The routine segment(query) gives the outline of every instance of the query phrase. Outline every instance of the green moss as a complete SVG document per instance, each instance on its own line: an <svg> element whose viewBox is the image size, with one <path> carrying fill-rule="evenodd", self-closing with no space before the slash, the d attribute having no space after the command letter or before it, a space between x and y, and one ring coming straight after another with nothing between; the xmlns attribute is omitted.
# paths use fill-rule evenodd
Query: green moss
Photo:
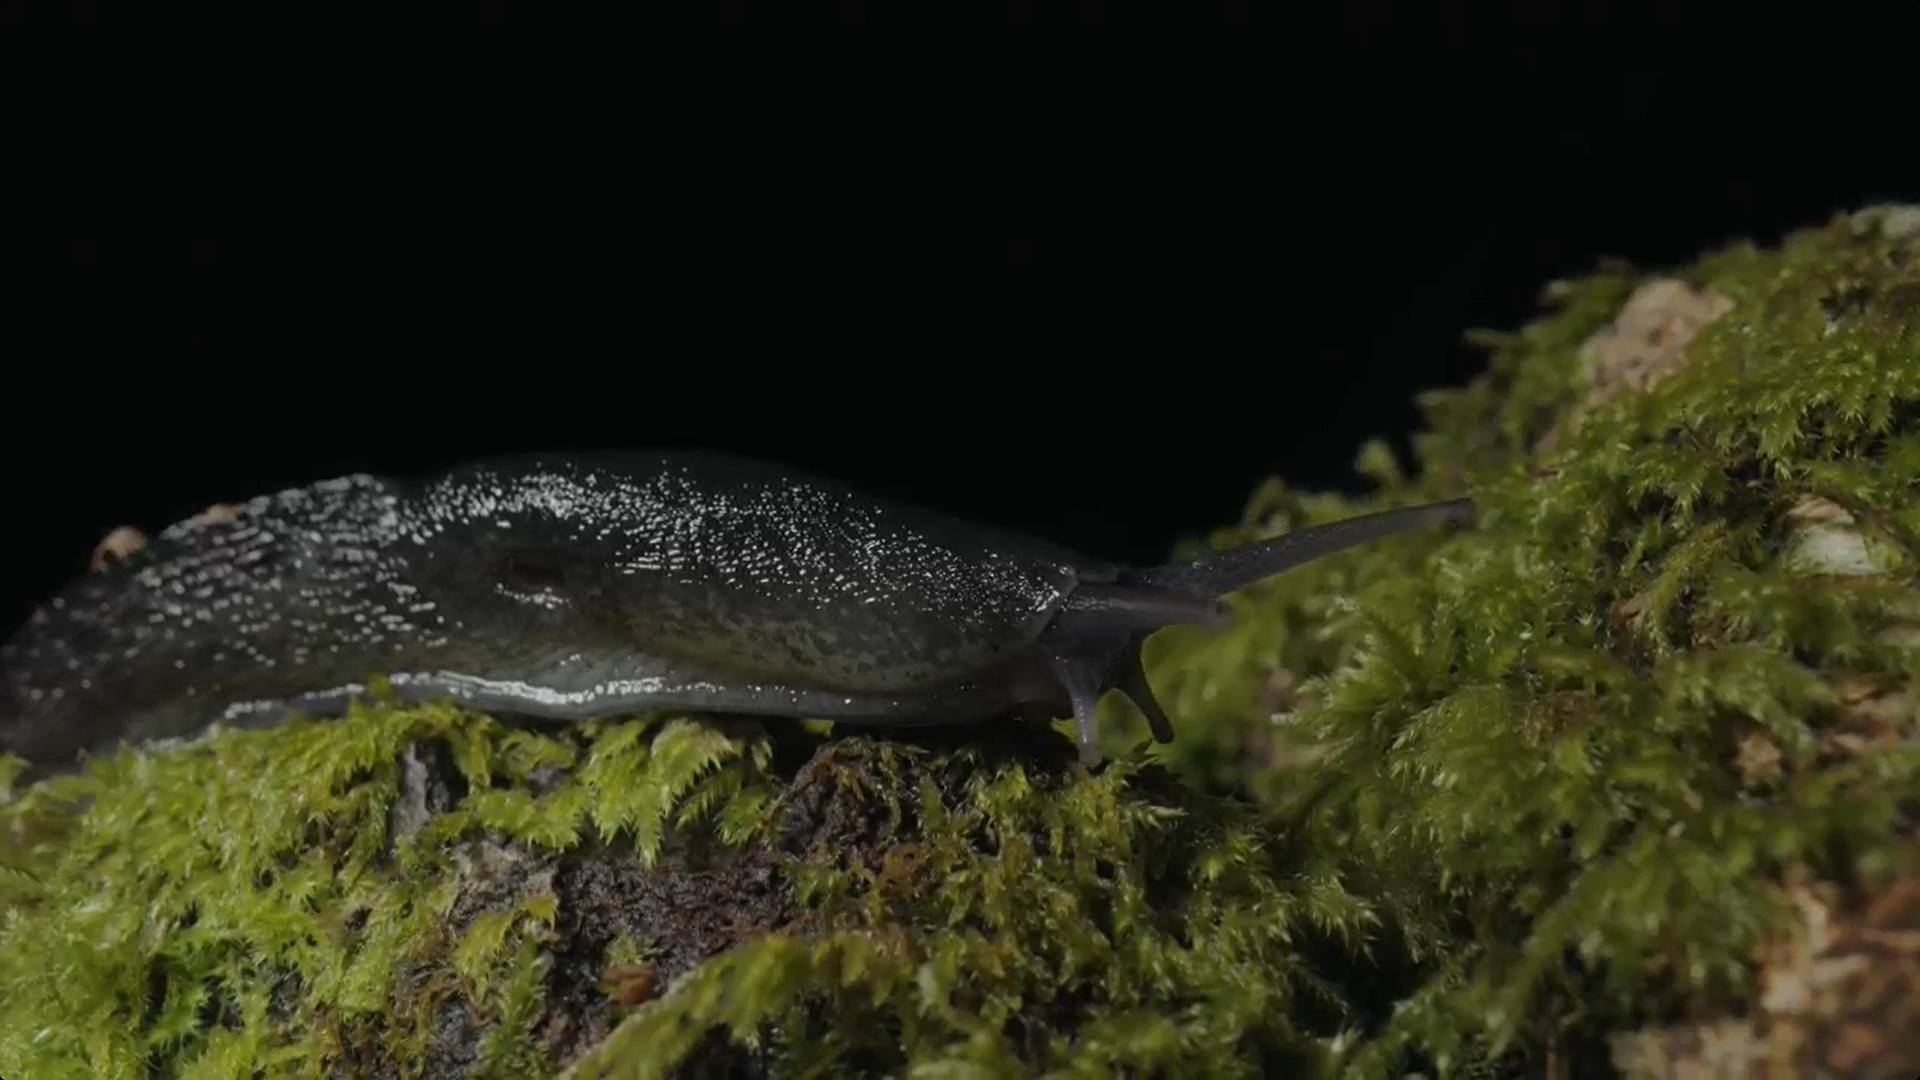
<svg viewBox="0 0 1920 1080"><path fill-rule="evenodd" d="M1920 664L1920 258L1913 241L1843 218L1766 250L1738 244L1674 275L1731 303L1654 387L1591 404L1581 349L1645 279L1620 266L1548 290L1554 312L1515 333L1488 335L1489 372L1464 389L1430 392L1411 470L1375 444L1358 461L1380 490L1362 501L1264 485L1222 545L1389 504L1473 492L1485 511L1476 530L1397 536L1242 591L1229 632L1163 632L1148 647L1149 672L1180 727L1176 744L1140 752L1146 725L1116 698L1107 703L1112 767L1096 778L1073 769L1071 744L1042 729L829 740L813 725L709 724L664 717L528 732L450 708L379 708L161 754L120 756L16 794L0 811L0 1076L352 1074L648 1076L751 1058L778 1075L1076 1073L1537 1075L1548 1057L1602 1053L1609 1034L1750 1009L1761 943L1789 922L1781 882L1820 879L1863 893L1920 865L1913 824L1920 783L1912 689ZM658 977L617 1006L597 986L603 968L651 966Z"/></svg>
<svg viewBox="0 0 1920 1080"><path fill-rule="evenodd" d="M357 708L341 721L294 724L278 731L225 733L192 750L100 760L87 774L44 783L4 808L1 895L8 907L0 959L0 1075L114 1076L142 1074L150 1061L208 1076L250 1075L253 1069L332 1058L349 1051L383 1057L426 1045L438 1006L457 995L486 1023L482 1060L513 1076L535 1057L525 1030L539 1010L539 948L559 914L552 892L506 864L525 856L475 845L481 837L509 836L556 851L579 846L583 834L625 839L643 862L656 856L668 819L692 825L733 797L717 821L723 834L766 793L767 742L682 721L593 724L551 735L514 731L452 708ZM401 751L423 743L445 746L470 792L408 834L395 832L392 813L402 792ZM573 766L542 793L529 781L553 766ZM84 797L92 804L76 817L63 808Z"/></svg>
<svg viewBox="0 0 1920 1080"><path fill-rule="evenodd" d="M1565 1028L1589 1032L1726 1005L1752 995L1755 947L1783 913L1767 883L1799 869L1849 882L1911 869L1920 855L1900 807L1920 794L1920 764L1910 726L1878 753L1830 755L1823 740L1846 723L1834 685L1869 675L1906 682L1919 670L1914 494L1920 483L1920 320L1903 300L1920 280L1920 261L1884 236L1856 231L1844 220L1793 237L1776 253L1743 245L1708 258L1684 276L1736 303L1687 347L1687 362L1646 394L1620 395L1588 416L1551 457L1530 449L1579 396L1577 347L1625 294L1617 271L1559 290L1566 310L1498 343L1491 373L1465 390L1427 396L1433 427L1420 442L1422 480L1387 490L1385 498L1438 497L1463 479L1486 509L1481 529L1434 546L1414 540L1327 560L1246 592L1253 619L1223 643L1170 635L1153 668L1219 760L1239 761L1248 787L1305 808L1292 823L1310 846L1346 852L1349 873L1377 875L1376 895L1409 938L1430 942L1429 981L1404 1000L1357 1061L1387 1072L1406 1048L1453 1066ZM1796 562L1794 508L1815 496L1849 509L1879 553L1877 573L1841 575ZM1311 767L1275 772L1247 752L1272 737L1260 684L1279 665L1303 675L1314 704L1290 715L1284 737L1322 750ZM1789 780L1764 794L1746 788L1736 766L1735 744L1757 731L1785 753ZM1333 515L1275 501L1252 506L1247 527L1220 540Z"/></svg>
<svg viewBox="0 0 1920 1080"><path fill-rule="evenodd" d="M963 1074L1025 1062L1078 1067L1167 1068L1181 1074L1252 1075L1259 1054L1316 1053L1285 1017L1310 1005L1335 1018L1341 1007L1307 965L1284 960L1289 939L1323 921L1362 926L1366 907L1329 881L1320 892L1287 886L1276 871L1273 842L1233 803L1202 799L1142 776L1125 762L1098 779L961 749L947 758L857 740L837 745L826 767L862 790L848 802L891 809L865 836L834 832L806 850L796 884L813 901L807 918L784 933L764 936L700 968L656 1006L641 1011L575 1068L578 1075L655 1076L711 1024L754 1039L782 1069L800 1072L847 1059L889 1073Z"/></svg>

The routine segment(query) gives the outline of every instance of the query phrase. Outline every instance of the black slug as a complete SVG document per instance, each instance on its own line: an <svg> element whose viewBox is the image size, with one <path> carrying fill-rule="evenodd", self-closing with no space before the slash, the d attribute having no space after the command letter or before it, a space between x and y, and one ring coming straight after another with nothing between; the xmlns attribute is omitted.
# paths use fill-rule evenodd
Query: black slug
<svg viewBox="0 0 1920 1080"><path fill-rule="evenodd" d="M739 458L679 452L584 455L539 454L477 462L420 483L358 474L280 493L183 522L66 586L0 648L0 745L42 771L72 767L84 752L192 738L212 724L267 725L293 712L335 716L380 673L404 699L452 698L483 710L561 720L669 709L895 724L975 722L1036 707L1074 718L1083 761L1098 764L1093 718L1101 694L1119 688L1141 709L1161 743L1174 733L1141 672L1139 645L1157 627L1224 619L1223 595L1305 561L1407 528L1472 517L1465 499L1363 516L1153 569L1114 566L1035 539L868 496L834 482Z"/></svg>

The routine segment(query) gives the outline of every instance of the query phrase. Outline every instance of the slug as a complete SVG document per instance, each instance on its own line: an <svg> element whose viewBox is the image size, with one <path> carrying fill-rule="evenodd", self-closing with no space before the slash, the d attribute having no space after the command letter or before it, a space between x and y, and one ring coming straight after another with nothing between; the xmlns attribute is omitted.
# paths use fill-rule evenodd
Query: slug
<svg viewBox="0 0 1920 1080"><path fill-rule="evenodd" d="M358 474L281 492L175 524L144 545L67 584L0 648L0 746L37 770L60 771L117 744L155 745L192 739L213 725L268 726L294 713L337 717L378 673L402 700L452 699L478 710L563 721L667 709L892 725L972 723L1036 709L1072 719L1082 762L1099 765L1094 706L1116 688L1139 707L1161 744L1175 736L1141 669L1140 645L1151 631L1174 624L1222 624L1225 594L1317 557L1412 527L1471 519L1467 498L1362 516L1151 569L1112 565L1031 537L860 493L839 483L742 458L685 451L589 455L533 454L475 462L420 482Z"/></svg>

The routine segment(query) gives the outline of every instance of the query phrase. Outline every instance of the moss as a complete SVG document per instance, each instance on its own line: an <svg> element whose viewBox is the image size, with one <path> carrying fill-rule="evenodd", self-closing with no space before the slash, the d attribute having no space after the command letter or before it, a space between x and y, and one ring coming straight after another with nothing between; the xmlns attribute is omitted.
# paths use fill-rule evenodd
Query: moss
<svg viewBox="0 0 1920 1080"><path fill-rule="evenodd" d="M1467 387L1430 393L1410 464L1372 444L1358 459L1379 490L1362 501L1264 485L1220 544L1394 503L1474 491L1485 515L1474 531L1397 536L1242 591L1227 633L1164 632L1149 645L1149 671L1181 726L1176 744L1141 751L1146 725L1116 698L1109 702L1110 768L1095 778L1073 768L1071 743L1043 727L835 738L810 725L699 722L666 716L531 731L451 708L365 707L341 721L220 735L202 746L112 759L14 794L0 812L0 1075L658 1075L743 1069L949 1076L1024 1071L1139 1074L1568 1075L1609 1060L1633 1069L1731 1033L1829 1061L1860 1060L1859 1044L1816 1034L1865 1008L1792 1009L1852 992L1808 951L1807 898L1818 894L1862 950L1904 940L1920 853L1915 679L1920 661L1920 251L1894 215L1837 219L1766 249L1740 243L1657 279L1615 265L1546 291L1552 312L1514 333L1488 334L1489 371ZM1656 279L1714 300L1662 354L1657 377L1600 393L1591 341Z"/></svg>
<svg viewBox="0 0 1920 1080"><path fill-rule="evenodd" d="M1904 300L1920 277L1913 248L1842 219L1766 252L1745 244L1706 258L1681 276L1734 304L1688 344L1686 362L1644 393L1617 396L1594 410L1547 455L1533 448L1581 396L1579 347L1631 290L1618 269L1554 291L1563 311L1497 343L1490 373L1464 390L1429 395L1419 480L1388 485L1384 498L1439 497L1464 481L1486 508L1484 527L1436 546L1417 540L1331 559L1246 591L1247 609L1262 612L1223 643L1170 635L1154 666L1213 760L1292 813L1297 843L1344 853L1343 870L1375 879L1368 891L1409 941L1421 942L1425 983L1407 995L1354 1060L1380 1072L1418 1057L1448 1067L1641 1023L1743 1008L1754 996L1755 952L1785 907L1771 884L1798 870L1867 890L1915 862L1912 813L1920 772L1911 709L1891 718L1872 752L1835 751L1834 736L1853 723L1838 688L1861 677L1909 687L1916 670L1916 494L1920 479L1920 319ZM1877 554L1848 570L1804 558L1809 499L1846 509L1838 527ZM1334 513L1277 491L1253 506L1243 533L1273 531ZM1783 778L1757 791L1741 779L1738 747L1755 737L1781 754ZM1272 725L1271 672L1298 672L1306 705ZM1317 750L1307 767L1275 770L1267 745L1279 738Z"/></svg>
<svg viewBox="0 0 1920 1080"><path fill-rule="evenodd" d="M449 707L376 708L268 732L225 733L192 750L105 759L84 775L44 782L5 808L6 959L0 961L0 1075L132 1076L155 1062L188 1075L226 1076L310 1061L341 1062L348 1071L374 1071L369 1062L403 1062L474 1036L473 1067L485 1074L523 1075L546 1055L534 1029L548 986L563 893L579 907L588 901L563 855L617 843L622 853L597 865L657 867L670 826L704 823L723 840L741 833L757 802L770 796L767 740L684 721L637 720L545 734L516 730ZM408 774L425 746L439 751L437 784ZM413 817L395 811L422 801L437 802ZM458 793L428 801L420 787Z"/></svg>

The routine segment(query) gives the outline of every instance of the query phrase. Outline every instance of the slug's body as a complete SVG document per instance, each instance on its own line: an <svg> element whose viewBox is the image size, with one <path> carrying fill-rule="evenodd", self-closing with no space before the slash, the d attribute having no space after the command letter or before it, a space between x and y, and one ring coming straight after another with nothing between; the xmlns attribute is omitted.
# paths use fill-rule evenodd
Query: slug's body
<svg viewBox="0 0 1920 1080"><path fill-rule="evenodd" d="M668 708L895 724L972 722L1039 705L1075 716L1084 758L1094 762L1092 708L1105 689L1121 688L1144 710L1161 742L1173 736L1139 669L1139 643L1158 626L1221 619L1219 596L1307 559L1407 527L1463 516L1465 500L1359 518L1167 567L1130 571L1027 537L863 495L840 484L741 459L684 452L584 456L535 455L476 463L421 484L359 475L256 499L230 514L183 521L122 561L80 578L42 607L0 652L0 747L45 770L71 766L82 752L190 737L213 723L269 724L293 712L336 715L378 673L405 699L452 698L485 710L567 720Z"/></svg>

